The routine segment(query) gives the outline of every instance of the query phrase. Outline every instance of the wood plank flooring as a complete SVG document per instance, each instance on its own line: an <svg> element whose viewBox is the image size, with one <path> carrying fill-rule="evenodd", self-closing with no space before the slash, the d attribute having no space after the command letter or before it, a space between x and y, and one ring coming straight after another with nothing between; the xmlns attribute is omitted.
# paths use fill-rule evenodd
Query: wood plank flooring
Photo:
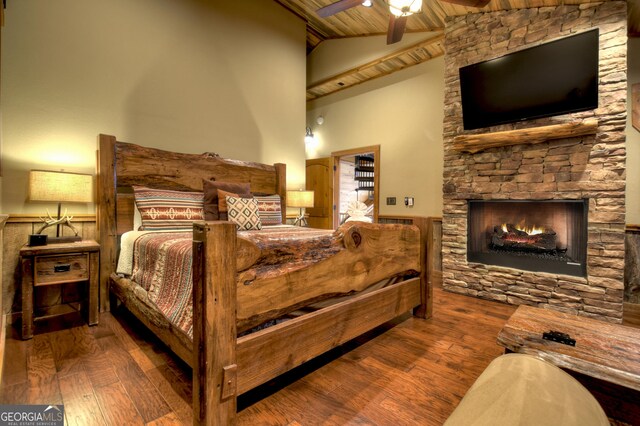
<svg viewBox="0 0 640 426"><path fill-rule="evenodd" d="M496 342L496 336L516 307L444 292L436 287L434 294L434 317L426 321L405 315L330 352L240 397L238 425L441 425L453 410L466 391L491 360L503 352ZM159 425L192 424L191 403L191 371L123 309L112 313L101 314L99 326L93 327L81 326L37 334L29 342L20 340L17 328L11 328L7 335L3 381L0 387L0 404L64 404L67 425Z"/></svg>

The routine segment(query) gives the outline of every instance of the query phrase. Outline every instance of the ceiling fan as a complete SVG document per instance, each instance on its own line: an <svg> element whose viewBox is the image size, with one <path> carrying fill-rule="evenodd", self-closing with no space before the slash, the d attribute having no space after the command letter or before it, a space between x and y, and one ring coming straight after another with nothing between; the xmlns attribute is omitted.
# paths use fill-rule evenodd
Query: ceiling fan
<svg viewBox="0 0 640 426"><path fill-rule="evenodd" d="M405 30L407 18L412 15L421 11L422 0L384 0L389 7L390 15L390 19L387 34L387 44L392 44L398 42L402 39ZM325 18L359 5L370 7L374 4L372 0L339 0L315 11L320 17ZM491 0L440 0L443 1L464 6L481 8L488 4Z"/></svg>

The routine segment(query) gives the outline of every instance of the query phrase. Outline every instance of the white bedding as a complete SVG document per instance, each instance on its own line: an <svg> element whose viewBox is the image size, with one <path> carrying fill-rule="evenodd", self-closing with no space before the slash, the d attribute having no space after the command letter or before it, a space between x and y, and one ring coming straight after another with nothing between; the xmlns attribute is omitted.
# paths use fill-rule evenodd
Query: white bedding
<svg viewBox="0 0 640 426"><path fill-rule="evenodd" d="M120 251L116 271L117 274L122 274L129 277L132 273L133 263L133 248L135 240L140 236L152 232L159 232L157 231L128 231L121 236L120 247Z"/></svg>

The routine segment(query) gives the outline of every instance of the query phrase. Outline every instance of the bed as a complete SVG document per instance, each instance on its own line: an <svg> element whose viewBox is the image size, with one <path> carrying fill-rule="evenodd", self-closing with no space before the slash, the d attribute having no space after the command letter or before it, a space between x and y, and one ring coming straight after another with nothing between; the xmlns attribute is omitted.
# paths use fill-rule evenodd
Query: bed
<svg viewBox="0 0 640 426"><path fill-rule="evenodd" d="M224 159L214 154L180 154L117 141L113 135L99 135L97 229L101 246L100 281L100 311L109 310L112 303L122 303L172 350L193 368L194 422L225 425L234 423L237 396L341 344L410 310L418 317L427 318L431 315L431 289L426 280L427 218L414 218L413 225L387 225L350 221L334 231L294 230L279 229L266 234L237 231L236 224L228 221L194 221L189 232L192 286L192 325L189 333L171 321L152 304L141 301L139 284L129 276L116 273L121 236L134 228L134 187L141 185L151 188L180 191L202 191L203 180L249 183L252 194L277 194L286 206L286 168L284 164L268 165ZM239 337L237 333L264 323L276 323ZM270 248L266 241L281 241L294 249ZM281 255L287 251L304 254L299 256ZM280 213L284 223L286 210L282 208Z"/></svg>

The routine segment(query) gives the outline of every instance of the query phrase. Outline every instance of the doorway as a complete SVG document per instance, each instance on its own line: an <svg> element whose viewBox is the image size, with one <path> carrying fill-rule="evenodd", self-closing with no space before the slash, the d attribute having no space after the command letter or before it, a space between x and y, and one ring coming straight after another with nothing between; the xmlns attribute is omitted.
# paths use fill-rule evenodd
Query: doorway
<svg viewBox="0 0 640 426"><path fill-rule="evenodd" d="M359 217L363 220L378 222L379 200L380 162L380 145L369 146L340 151L332 152L334 170L333 183L333 227L336 228L346 221L355 219Z"/></svg>

